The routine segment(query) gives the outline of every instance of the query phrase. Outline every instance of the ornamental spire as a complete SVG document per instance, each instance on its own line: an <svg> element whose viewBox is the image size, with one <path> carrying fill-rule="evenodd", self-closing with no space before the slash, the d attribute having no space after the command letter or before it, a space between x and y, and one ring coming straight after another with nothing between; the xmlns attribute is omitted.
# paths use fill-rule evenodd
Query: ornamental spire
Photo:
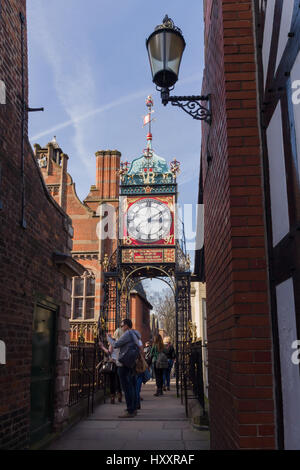
<svg viewBox="0 0 300 470"><path fill-rule="evenodd" d="M155 111L152 109L153 105L153 100L151 96L149 95L146 100L146 105L148 109L148 112L144 119L143 127L147 124L148 124L147 145L147 147L144 151L144 155L149 158L151 157L153 152L152 147L152 139L151 126L151 122L155 120L151 118L151 114Z"/></svg>

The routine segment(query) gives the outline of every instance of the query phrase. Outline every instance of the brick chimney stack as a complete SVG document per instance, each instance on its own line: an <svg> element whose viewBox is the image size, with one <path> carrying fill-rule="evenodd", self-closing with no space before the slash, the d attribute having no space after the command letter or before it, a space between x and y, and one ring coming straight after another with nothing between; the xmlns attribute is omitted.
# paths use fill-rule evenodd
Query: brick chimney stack
<svg viewBox="0 0 300 470"><path fill-rule="evenodd" d="M120 169L120 165L121 153L116 150L100 150L95 153L96 157L96 188L99 192L99 196L103 199L114 199L118 198L119 194L119 175L118 170Z"/></svg>

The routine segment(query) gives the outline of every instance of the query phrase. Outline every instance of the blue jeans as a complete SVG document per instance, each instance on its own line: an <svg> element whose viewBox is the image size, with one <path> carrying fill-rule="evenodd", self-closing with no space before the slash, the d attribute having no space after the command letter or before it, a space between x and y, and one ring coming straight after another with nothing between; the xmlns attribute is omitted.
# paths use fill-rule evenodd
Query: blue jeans
<svg viewBox="0 0 300 470"><path fill-rule="evenodd" d="M150 370L151 378L154 379L154 367L152 363L150 366Z"/></svg>
<svg viewBox="0 0 300 470"><path fill-rule="evenodd" d="M173 364L174 361L172 359L168 359L168 368L166 369L164 369L163 381L163 385L169 387L170 387L170 375Z"/></svg>
<svg viewBox="0 0 300 470"><path fill-rule="evenodd" d="M136 399L137 407L141 406L140 405L140 394L143 378L143 373L138 375L137 374L136 383Z"/></svg>
<svg viewBox="0 0 300 470"><path fill-rule="evenodd" d="M137 406L137 402L136 381L136 375L134 375L133 371L125 366L121 367L118 367L118 372L120 380L121 386L124 392L128 412L131 414L136 410Z"/></svg>

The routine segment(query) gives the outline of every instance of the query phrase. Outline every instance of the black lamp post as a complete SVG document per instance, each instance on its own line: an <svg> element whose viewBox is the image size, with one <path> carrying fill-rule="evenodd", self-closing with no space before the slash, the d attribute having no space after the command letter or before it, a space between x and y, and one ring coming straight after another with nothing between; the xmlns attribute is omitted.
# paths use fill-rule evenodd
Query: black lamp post
<svg viewBox="0 0 300 470"><path fill-rule="evenodd" d="M166 15L161 25L157 26L153 32L146 41L146 45L148 53L153 80L157 88L161 93L162 102L165 106L169 101L175 106L180 107L195 119L202 120L210 124L211 122L211 110L202 106L201 102L205 101L210 103L209 96L170 96L170 90L174 88L174 85L178 79L179 71L182 55L186 45L181 30L175 26L172 20Z"/></svg>

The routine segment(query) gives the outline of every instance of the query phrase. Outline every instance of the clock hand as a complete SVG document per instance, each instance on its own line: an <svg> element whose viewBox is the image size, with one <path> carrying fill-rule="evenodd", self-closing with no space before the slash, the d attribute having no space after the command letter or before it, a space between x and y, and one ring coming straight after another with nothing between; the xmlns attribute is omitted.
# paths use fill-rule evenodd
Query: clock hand
<svg viewBox="0 0 300 470"><path fill-rule="evenodd" d="M138 229L142 223L143 221L142 219L137 226L135 228L138 232L139 230Z"/></svg>
<svg viewBox="0 0 300 470"><path fill-rule="evenodd" d="M162 213L160 212L159 214L154 216L151 218L151 216L148 220L148 223L150 223L157 220L157 219L162 217Z"/></svg>

